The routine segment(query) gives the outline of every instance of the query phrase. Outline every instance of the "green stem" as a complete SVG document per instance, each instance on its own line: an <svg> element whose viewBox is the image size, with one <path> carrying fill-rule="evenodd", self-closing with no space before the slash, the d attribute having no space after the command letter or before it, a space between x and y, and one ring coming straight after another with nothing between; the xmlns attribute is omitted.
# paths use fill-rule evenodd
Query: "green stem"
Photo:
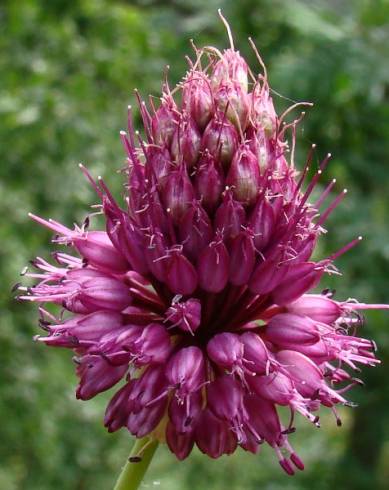
<svg viewBox="0 0 389 490"><path fill-rule="evenodd" d="M146 437L142 439L136 439L135 443L132 449L128 460L123 468L115 485L114 490L137 490L148 468L154 454L158 446L158 441Z"/></svg>

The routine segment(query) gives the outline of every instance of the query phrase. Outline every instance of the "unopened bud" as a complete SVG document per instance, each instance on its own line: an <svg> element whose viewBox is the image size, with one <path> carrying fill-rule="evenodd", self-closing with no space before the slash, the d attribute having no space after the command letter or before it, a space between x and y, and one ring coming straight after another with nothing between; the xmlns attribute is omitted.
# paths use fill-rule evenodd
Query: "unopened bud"
<svg viewBox="0 0 389 490"><path fill-rule="evenodd" d="M197 267L199 278L199 285L206 291L215 293L220 291L227 285L229 270L229 257L227 249L223 242L221 240L217 240L210 243L199 256Z"/></svg>
<svg viewBox="0 0 389 490"><path fill-rule="evenodd" d="M282 281L272 293L273 302L281 306L292 302L317 285L324 271L324 267L318 267L317 263L311 262L307 262L303 263L299 263L291 265Z"/></svg>
<svg viewBox="0 0 389 490"><path fill-rule="evenodd" d="M151 124L152 133L155 144L159 145L163 145L170 146L177 124L177 117L175 111L175 105L174 101L167 98L163 98L161 106L158 109L152 119Z"/></svg>
<svg viewBox="0 0 389 490"><path fill-rule="evenodd" d="M266 198L262 199L259 199L250 216L249 223L250 229L252 230L254 237L254 243L257 250L260 251L266 247L270 240L275 228L275 217L273 207Z"/></svg>
<svg viewBox="0 0 389 490"><path fill-rule="evenodd" d="M170 154L166 147L162 146L149 145L147 149L147 161L149 162L152 172L154 178L159 185L163 184L164 179L171 169L172 165Z"/></svg>
<svg viewBox="0 0 389 490"><path fill-rule="evenodd" d="M233 371L234 366L242 364L244 345L242 344L238 335L229 332L225 332L216 335L207 343L207 353L211 360L221 367L230 371Z"/></svg>
<svg viewBox="0 0 389 490"><path fill-rule="evenodd" d="M194 191L186 170L184 164L181 164L177 170L173 171L167 176L163 194L162 196L166 210L172 217L174 223L178 224L187 210L194 197Z"/></svg>
<svg viewBox="0 0 389 490"><path fill-rule="evenodd" d="M91 313L102 309L111 310L122 310L131 304L132 300L129 289L124 283L119 280L89 268L72 270L66 274L66 287L69 293L63 301L65 307L70 311L78 313Z"/></svg>
<svg viewBox="0 0 389 490"><path fill-rule="evenodd" d="M201 138L200 134L194 121L190 116L183 116L181 120L178 124L174 133L171 146L171 153L175 161L180 164L183 160L189 170L197 161L199 154Z"/></svg>
<svg viewBox="0 0 389 490"><path fill-rule="evenodd" d="M238 146L238 134L236 129L232 123L221 113L218 113L210 122L206 128L202 137L201 146L203 150L208 149L210 153L216 160L216 161L221 163L224 168L228 169L234 154Z"/></svg>
<svg viewBox="0 0 389 490"><path fill-rule="evenodd" d="M192 71L187 79L184 83L183 90L183 101L184 109L190 114L201 130L205 128L211 118L214 111L214 105L211 90L210 83L207 76L202 71Z"/></svg>
<svg viewBox="0 0 389 490"><path fill-rule="evenodd" d="M250 205L254 203L259 193L260 187L260 177L257 159L256 160L255 156L250 150L247 145L242 145L235 154L230 167L227 177L226 182L231 188L236 199L241 202L247 205Z"/></svg>
<svg viewBox="0 0 389 490"><path fill-rule="evenodd" d="M249 142L248 144L250 149L257 159L260 170L260 174L263 175L269 166L271 159L271 150L269 140L265 133L264 129L260 128L256 131L253 127L248 133Z"/></svg>
<svg viewBox="0 0 389 490"><path fill-rule="evenodd" d="M230 454L235 451L237 444L237 438L233 431L230 430L228 423L219 419L207 408L206 408L201 412L195 433L196 443L200 450L202 452L213 458L217 458L224 454ZM217 437L213 436L217 433Z"/></svg>
<svg viewBox="0 0 389 490"><path fill-rule="evenodd" d="M273 137L276 130L276 124L277 118L272 99L269 93L269 88L265 85L263 86L257 85L251 94L252 100L252 119L256 125L264 130L267 137Z"/></svg>
<svg viewBox="0 0 389 490"><path fill-rule="evenodd" d="M227 118L232 122L237 129L244 131L246 128L249 110L249 100L246 92L241 87L239 84L229 83L222 83L215 94L215 99L219 110L223 113L225 113Z"/></svg>
<svg viewBox="0 0 389 490"><path fill-rule="evenodd" d="M249 286L251 291L257 294L265 294L271 292L284 278L288 268L279 264L279 258L275 258L273 259L268 259L263 262L260 262L255 269L250 279Z"/></svg>
<svg viewBox="0 0 389 490"><path fill-rule="evenodd" d="M322 323L331 324L337 320L342 313L342 309L339 303L324 295L306 294L287 306L287 310L292 313L295 313L301 315L306 315L310 317L314 320Z"/></svg>
<svg viewBox="0 0 389 490"><path fill-rule="evenodd" d="M214 157L210 154L208 150L205 150L199 162L198 170L197 170L195 178L195 185L194 183L197 198L201 200L203 207L208 211L212 212L220 201L221 195L224 188L224 177L219 164L216 161Z"/></svg>
<svg viewBox="0 0 389 490"><path fill-rule="evenodd" d="M220 232L225 240L229 241L238 235L242 229L242 227L245 223L246 218L246 214L242 204L235 200L231 190L227 189L224 194L222 203L218 208L215 214L215 229Z"/></svg>
<svg viewBox="0 0 389 490"><path fill-rule="evenodd" d="M110 388L120 380L128 369L128 365L124 365L113 367L100 355L86 355L82 357L80 364L77 367L77 373L80 378L80 382L77 388L76 395L77 399L88 400L92 398L97 394Z"/></svg>
<svg viewBox="0 0 389 490"><path fill-rule="evenodd" d="M147 263L149 268L152 273L158 280L163 282L166 277L166 261L163 257L166 255L167 245L166 240L164 236L159 230L155 230L155 232L150 236L149 241L144 251Z"/></svg>
<svg viewBox="0 0 389 490"><path fill-rule="evenodd" d="M228 81L238 83L247 94L248 86L248 67L246 61L240 56L239 52L235 51L232 49L224 50L223 57L215 65L211 78L212 87L217 88L224 82Z"/></svg>
<svg viewBox="0 0 389 490"><path fill-rule="evenodd" d="M205 365L203 352L199 347L191 346L179 350L178 352L171 357L166 367L165 373L168 380L172 386L177 387L178 395L183 399L188 395L197 391L203 384L205 380Z"/></svg>
<svg viewBox="0 0 389 490"><path fill-rule="evenodd" d="M179 251L172 251L168 261L166 279L166 283L171 291L176 294L189 295L193 293L196 289L198 280L196 270L190 261Z"/></svg>
<svg viewBox="0 0 389 490"><path fill-rule="evenodd" d="M124 347L133 357L135 366L140 367L149 364L160 364L165 362L170 354L171 350L170 336L163 325L156 323L152 323L140 330L139 335L136 339L131 341L127 346L124 342Z"/></svg>
<svg viewBox="0 0 389 490"><path fill-rule="evenodd" d="M247 369L257 374L263 374L269 370L269 353L264 342L261 337L253 332L245 332L240 338L244 346L244 357L246 361L246 365Z"/></svg>
<svg viewBox="0 0 389 490"><path fill-rule="evenodd" d="M231 283L237 286L247 284L253 270L255 262L255 250L252 236L247 231L243 231L233 239L230 249L230 266L229 279Z"/></svg>
<svg viewBox="0 0 389 490"><path fill-rule="evenodd" d="M201 320L201 304L199 300L194 298L192 298L186 301L182 302L173 300L172 306L167 310L166 319L167 320L172 323L172 327L177 327L186 332L194 333L196 329L200 326Z"/></svg>
<svg viewBox="0 0 389 490"><path fill-rule="evenodd" d="M80 234L75 236L72 241L79 252L89 263L104 271L112 273L112 272L121 273L127 271L130 267L128 263L125 259L113 245L107 233L100 231L89 231L84 234Z"/></svg>
<svg viewBox="0 0 389 490"><path fill-rule="evenodd" d="M289 313L283 313L273 316L264 330L267 339L271 342L283 348L289 348L294 349L296 345L309 345L314 344L320 340L320 335L313 320L308 317Z"/></svg>
<svg viewBox="0 0 389 490"><path fill-rule="evenodd" d="M196 260L199 254L207 244L211 241L213 234L213 230L211 222L208 215L197 201L194 201L184 215L179 226L179 237L183 247L184 251L190 259Z"/></svg>

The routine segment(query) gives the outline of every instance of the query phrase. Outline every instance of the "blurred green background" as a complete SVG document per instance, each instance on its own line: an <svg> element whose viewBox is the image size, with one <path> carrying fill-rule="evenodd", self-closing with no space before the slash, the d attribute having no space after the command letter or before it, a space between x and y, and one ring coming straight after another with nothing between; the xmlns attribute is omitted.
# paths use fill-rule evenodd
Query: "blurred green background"
<svg viewBox="0 0 389 490"><path fill-rule="evenodd" d="M108 393L86 403L74 400L75 377L69 353L34 344L31 339L37 331L35 309L12 300L10 289L27 261L37 254L48 256L50 234L27 219L28 210L69 224L83 218L96 198L76 166L82 160L95 176L102 175L119 194L122 179L115 171L124 163L118 132L126 123L126 104L134 103L133 88L138 87L144 95L159 93L164 65L171 64L170 78L175 83L186 70L184 55L191 52L188 40L193 37L198 45L213 44L222 49L228 40L215 11L220 6L231 23L237 45L256 71L258 67L246 40L251 34L268 66L272 88L293 100L309 100L315 103L298 131L300 166L312 141L318 144L318 158L330 150L335 156L324 181L336 176L338 189L349 188L349 196L329 223L330 233L322 239L319 254L326 254L362 233L366 238L359 247L337 261L345 276L334 280L324 279L322 286L335 286L338 298L356 297L371 302L389 302L389 173L387 164L389 127L389 3L385 0L280 1L260 0L141 0L137 1L69 0L0 1L0 213L1 321L0 338L0 490L60 490L109 489L133 442L125 431L109 436L101 424ZM188 460L178 463L165 447L160 448L143 488L167 490L326 489L380 489L389 488L389 313L371 312L362 334L376 339L383 366L363 372L368 387L355 389L350 397L360 404L358 409L342 409L343 429L337 428L332 416L322 413L323 427L318 431L302 420L290 440L306 462L307 470L291 479L282 473L269 447L257 456L241 452L214 462L195 451ZM277 95L274 100L280 111L288 101Z"/></svg>

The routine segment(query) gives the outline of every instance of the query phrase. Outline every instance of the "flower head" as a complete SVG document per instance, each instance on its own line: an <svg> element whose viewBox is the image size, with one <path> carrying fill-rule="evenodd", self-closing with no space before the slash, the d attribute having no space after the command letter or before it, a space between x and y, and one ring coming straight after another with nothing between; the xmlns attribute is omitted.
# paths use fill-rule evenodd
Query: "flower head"
<svg viewBox="0 0 389 490"><path fill-rule="evenodd" d="M231 41L231 48L221 52L211 47L197 49L187 74L173 91L165 83L159 108L140 102L144 138L134 131L130 111L128 132L120 132L127 158L126 172L128 196L121 207L100 178L97 182L81 167L97 192L106 222L106 230L88 231L87 223L72 230L53 220L32 217L55 232L54 242L72 247L75 254L54 253L55 266L38 257L34 263L37 271L26 274L38 282L24 290L21 299L40 303L41 325L48 335L35 338L48 345L74 349L79 381L76 396L84 401L114 386L118 388L107 408L104 422L110 432L125 427L138 438L149 434L163 439L180 460L188 456L194 445L212 458L233 453L237 447L256 453L264 441L273 448L283 469L289 474L304 466L287 439L294 430L292 417L296 411L317 427L320 404L330 408L340 424L335 405L351 405L343 393L361 381L353 376L358 364L376 366L375 343L357 336L362 309L381 307L351 301L337 302L328 291L318 294L310 293L324 275L338 272L333 261L356 244L358 238L330 256L316 262L311 256L328 217L345 195L343 191L322 211L323 204L334 185L332 181L315 203L310 203L311 195L330 158L326 157L310 182L306 182L313 149L301 174L294 166L295 129L301 117L286 125L283 119L297 104L279 117L275 111L265 70L255 78ZM281 422L277 407L289 406L292 419ZM45 308L45 302L58 305L57 316Z"/></svg>

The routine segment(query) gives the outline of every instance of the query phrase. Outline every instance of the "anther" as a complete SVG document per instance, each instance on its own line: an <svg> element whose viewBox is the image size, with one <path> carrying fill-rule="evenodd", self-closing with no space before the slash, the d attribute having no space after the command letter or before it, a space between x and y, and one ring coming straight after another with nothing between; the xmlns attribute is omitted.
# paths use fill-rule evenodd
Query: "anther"
<svg viewBox="0 0 389 490"><path fill-rule="evenodd" d="M14 284L11 289L12 294L13 293L17 291L21 285L21 283L19 282L15 284Z"/></svg>

